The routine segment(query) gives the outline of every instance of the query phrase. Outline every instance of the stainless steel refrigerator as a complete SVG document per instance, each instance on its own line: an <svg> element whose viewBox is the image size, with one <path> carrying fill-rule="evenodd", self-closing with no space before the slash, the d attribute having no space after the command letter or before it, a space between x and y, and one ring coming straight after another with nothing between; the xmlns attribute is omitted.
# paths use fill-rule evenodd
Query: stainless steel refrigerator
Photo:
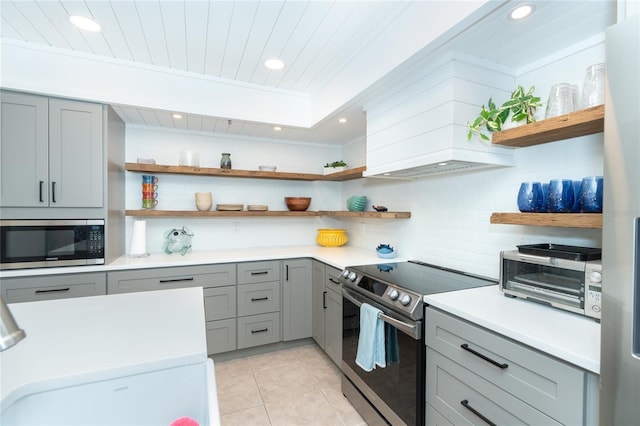
<svg viewBox="0 0 640 426"><path fill-rule="evenodd" d="M600 425L638 425L640 419L640 151L640 16L636 15L609 28L606 33L607 87L605 110L604 151L603 271L601 334Z"/></svg>

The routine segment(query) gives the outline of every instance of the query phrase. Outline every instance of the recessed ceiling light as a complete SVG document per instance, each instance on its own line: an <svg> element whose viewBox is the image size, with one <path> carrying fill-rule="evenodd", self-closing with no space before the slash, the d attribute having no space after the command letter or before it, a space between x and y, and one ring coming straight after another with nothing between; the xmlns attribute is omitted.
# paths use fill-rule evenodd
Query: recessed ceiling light
<svg viewBox="0 0 640 426"><path fill-rule="evenodd" d="M342 124L348 123L347 122L348 120L346 119L348 118L342 117L338 119L338 122Z"/></svg>
<svg viewBox="0 0 640 426"><path fill-rule="evenodd" d="M512 10L511 11L508 16L509 19L514 20L520 20L525 18L532 14L534 10L534 6L532 5L527 4L516 7Z"/></svg>
<svg viewBox="0 0 640 426"><path fill-rule="evenodd" d="M182 115L178 113L174 113L173 115L172 113L172 117L176 119L182 119L183 117Z"/></svg>
<svg viewBox="0 0 640 426"><path fill-rule="evenodd" d="M282 127L278 126L274 126L273 130L274 129L276 131L281 131L282 129Z"/></svg>
<svg viewBox="0 0 640 426"><path fill-rule="evenodd" d="M283 69L285 65L283 61L279 59L269 59L265 61L264 65L269 69L274 70L278 70Z"/></svg>
<svg viewBox="0 0 640 426"><path fill-rule="evenodd" d="M101 26L96 22L92 19L81 15L69 15L69 20L72 24L81 29L92 32L101 32Z"/></svg>

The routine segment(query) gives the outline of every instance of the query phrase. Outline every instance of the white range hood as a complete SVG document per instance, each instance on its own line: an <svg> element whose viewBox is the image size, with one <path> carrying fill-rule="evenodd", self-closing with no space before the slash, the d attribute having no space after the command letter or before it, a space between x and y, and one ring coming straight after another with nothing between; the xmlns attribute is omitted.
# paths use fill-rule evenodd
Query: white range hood
<svg viewBox="0 0 640 426"><path fill-rule="evenodd" d="M378 96L375 102L365 105L367 116L366 162L367 169L363 176L409 179L439 174L515 165L513 148L498 147L477 138L467 140L467 122L476 118L482 104L486 104L490 96L498 104L508 99L515 84L515 77L511 71L475 58L452 54L423 68L413 67L402 80L386 89L387 96Z"/></svg>

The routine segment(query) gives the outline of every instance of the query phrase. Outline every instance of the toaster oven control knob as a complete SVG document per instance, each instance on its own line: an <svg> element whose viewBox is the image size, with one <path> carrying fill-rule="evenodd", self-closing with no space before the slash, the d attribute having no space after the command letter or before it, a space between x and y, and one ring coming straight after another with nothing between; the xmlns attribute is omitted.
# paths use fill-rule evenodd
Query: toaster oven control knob
<svg viewBox="0 0 640 426"><path fill-rule="evenodd" d="M390 299L394 301L398 299L399 295L399 293L396 289L392 289L389 293L388 295Z"/></svg>
<svg viewBox="0 0 640 426"><path fill-rule="evenodd" d="M404 306L406 306L410 304L411 302L411 297L407 294L402 294L399 299L399 302Z"/></svg>
<svg viewBox="0 0 640 426"><path fill-rule="evenodd" d="M348 275L348 279L353 282L355 282L357 278L357 276L355 272L349 272Z"/></svg>
<svg viewBox="0 0 640 426"><path fill-rule="evenodd" d="M602 280L602 275L600 272L594 271L593 273L592 271L589 277L590 282L596 283L600 283Z"/></svg>

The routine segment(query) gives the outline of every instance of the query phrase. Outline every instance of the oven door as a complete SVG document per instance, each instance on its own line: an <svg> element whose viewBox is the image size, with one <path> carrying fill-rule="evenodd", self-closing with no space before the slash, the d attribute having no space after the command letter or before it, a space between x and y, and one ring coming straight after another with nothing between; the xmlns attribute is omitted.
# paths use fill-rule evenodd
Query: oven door
<svg viewBox="0 0 640 426"><path fill-rule="evenodd" d="M347 288L343 288L343 303L342 370L351 385L355 387L389 424L424 425L425 389L424 369L425 365L425 352L422 321L415 322L401 316L362 295ZM395 336L397 340L397 356L390 356L389 350L396 343L386 340L387 354L387 366L383 368L378 367L370 372L363 371L355 362L357 352L360 323L360 307L362 303L367 303L381 310L385 329L385 336ZM349 400L348 393L343 391Z"/></svg>

